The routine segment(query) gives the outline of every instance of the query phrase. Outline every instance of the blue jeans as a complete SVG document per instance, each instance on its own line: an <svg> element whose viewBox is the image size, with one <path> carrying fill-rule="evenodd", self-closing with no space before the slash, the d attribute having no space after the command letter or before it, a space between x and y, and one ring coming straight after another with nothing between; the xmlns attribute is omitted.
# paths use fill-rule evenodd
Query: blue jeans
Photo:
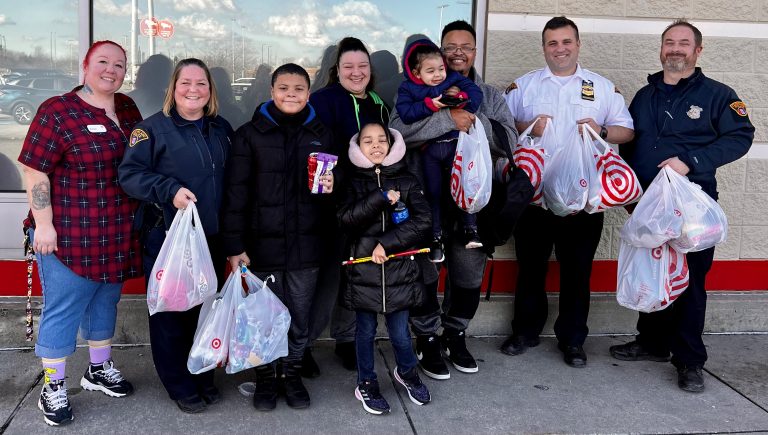
<svg viewBox="0 0 768 435"><path fill-rule="evenodd" d="M427 144L422 156L422 163L426 187L426 194L432 213L432 218L433 236L437 237L442 231L442 214L441 210L443 194L443 187L450 183L446 170L451 168L454 160L457 144L457 139L432 141ZM476 219L476 215L468 213L462 210L458 210L463 222L465 229L477 229Z"/></svg>
<svg viewBox="0 0 768 435"><path fill-rule="evenodd" d="M355 339L358 373L358 383L365 381L377 379L374 367L375 354L374 345L374 339L376 334L378 313L364 311L357 311L356 316L357 327ZM412 346L410 333L408 329L408 310L403 310L392 313L384 314L388 331L399 373L404 373L415 367L417 362Z"/></svg>
<svg viewBox="0 0 768 435"><path fill-rule="evenodd" d="M114 336L118 302L121 295L122 283L103 283L90 280L76 274L59 260L54 254L42 255L38 253L36 257L43 296L43 305L35 351L37 357L53 359L66 357L75 352L78 332L78 328L83 339L97 341L110 339ZM30 229L30 240L34 238L34 232Z"/></svg>

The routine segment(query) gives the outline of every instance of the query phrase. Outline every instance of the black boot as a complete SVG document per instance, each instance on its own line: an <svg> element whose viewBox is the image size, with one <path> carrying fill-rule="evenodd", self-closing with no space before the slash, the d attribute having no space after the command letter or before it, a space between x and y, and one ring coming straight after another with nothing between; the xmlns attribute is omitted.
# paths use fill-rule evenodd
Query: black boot
<svg viewBox="0 0 768 435"><path fill-rule="evenodd" d="M301 375L306 378L315 378L320 376L320 371L319 367L317 363L313 357L312 352L310 347L306 347L302 359L302 366Z"/></svg>
<svg viewBox="0 0 768 435"><path fill-rule="evenodd" d="M260 411L270 411L276 408L277 398L277 380L274 365L270 363L255 368L256 375L255 388L253 399L253 406Z"/></svg>
<svg viewBox="0 0 768 435"><path fill-rule="evenodd" d="M310 406L310 398L307 390L302 381L301 373L302 367L299 362L286 362L283 364L284 380L284 389L286 398L286 402L289 407L296 409L302 409Z"/></svg>

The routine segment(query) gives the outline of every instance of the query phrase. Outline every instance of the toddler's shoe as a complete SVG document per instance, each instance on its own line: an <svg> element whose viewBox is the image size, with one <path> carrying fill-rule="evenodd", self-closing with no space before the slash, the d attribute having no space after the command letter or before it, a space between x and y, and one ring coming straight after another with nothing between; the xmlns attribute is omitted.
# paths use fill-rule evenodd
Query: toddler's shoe
<svg viewBox="0 0 768 435"><path fill-rule="evenodd" d="M378 381L374 380L369 380L358 384L355 390L355 396L362 404L364 410L372 414L377 415L385 414L390 412L390 406L384 397L380 394Z"/></svg>
<svg viewBox="0 0 768 435"><path fill-rule="evenodd" d="M431 262L436 263L443 262L445 259L443 242L441 237L437 235L433 240L430 246L429 259Z"/></svg>
<svg viewBox="0 0 768 435"><path fill-rule="evenodd" d="M465 228L465 239L466 243L465 248L468 249L475 249L483 247L483 246L476 228Z"/></svg>
<svg viewBox="0 0 768 435"><path fill-rule="evenodd" d="M405 387L412 402L418 405L423 405L428 403L432 400L430 394L426 386L420 380L416 367L413 368L407 372L402 374L399 373L397 367L394 368L394 374L396 381Z"/></svg>

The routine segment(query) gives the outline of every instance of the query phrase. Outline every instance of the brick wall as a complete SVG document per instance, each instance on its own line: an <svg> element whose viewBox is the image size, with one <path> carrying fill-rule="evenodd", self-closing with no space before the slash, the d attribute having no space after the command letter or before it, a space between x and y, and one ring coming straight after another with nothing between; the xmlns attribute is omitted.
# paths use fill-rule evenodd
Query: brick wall
<svg viewBox="0 0 768 435"><path fill-rule="evenodd" d="M735 2L724 0L673 1L665 0L488 0L489 22L486 45L485 80L503 90L512 81L527 72L545 66L540 41L543 22L555 15L566 15L579 25L582 43L580 62L582 66L607 77L615 83L629 103L637 90L645 84L647 75L661 69L658 56L661 30L675 18L686 17L701 28L704 35L704 48L699 64L707 76L725 83L734 88L750 109L750 117L756 128L755 144L748 156L721 168L717 174L721 203L730 223L728 241L716 249L716 259L768 259L768 0L751 0ZM607 211L602 239L596 255L596 259L615 259L618 255L618 230L628 215L622 210ZM514 248L511 244L498 251L497 258L514 258ZM516 29L505 23L517 23ZM710 28L716 36L707 36ZM529 24L541 21L541 26Z"/></svg>

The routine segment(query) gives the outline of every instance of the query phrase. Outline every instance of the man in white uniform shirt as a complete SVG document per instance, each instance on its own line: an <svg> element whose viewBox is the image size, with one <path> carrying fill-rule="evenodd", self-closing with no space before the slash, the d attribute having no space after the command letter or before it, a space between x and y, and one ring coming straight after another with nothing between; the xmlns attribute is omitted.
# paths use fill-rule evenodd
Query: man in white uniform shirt
<svg viewBox="0 0 768 435"><path fill-rule="evenodd" d="M562 218L537 206L529 205L519 221L514 232L516 253L519 267L514 308L513 333L501 346L501 351L509 355L518 355L539 344L539 337L547 318L547 299L545 291L545 279L549 260L553 247L560 266L560 285L559 314L554 326L559 348L563 353L565 362L572 367L585 367L587 359L583 346L588 330L587 323L590 295L590 277L593 258L600 240L603 223L603 213L589 214L583 211ZM581 128L580 124L588 124L606 140L612 143L625 143L633 138L633 123L623 98L611 81L578 65L580 43L578 29L574 22L564 17L554 17L546 24L542 33L543 52L548 67L531 72L516 80L508 87L505 98L516 121L517 130L522 132L538 117L549 118L555 128L557 147L581 146L580 142L568 143L574 129ZM539 121L532 130L533 136L542 136L545 122ZM547 149L551 155L555 149Z"/></svg>

